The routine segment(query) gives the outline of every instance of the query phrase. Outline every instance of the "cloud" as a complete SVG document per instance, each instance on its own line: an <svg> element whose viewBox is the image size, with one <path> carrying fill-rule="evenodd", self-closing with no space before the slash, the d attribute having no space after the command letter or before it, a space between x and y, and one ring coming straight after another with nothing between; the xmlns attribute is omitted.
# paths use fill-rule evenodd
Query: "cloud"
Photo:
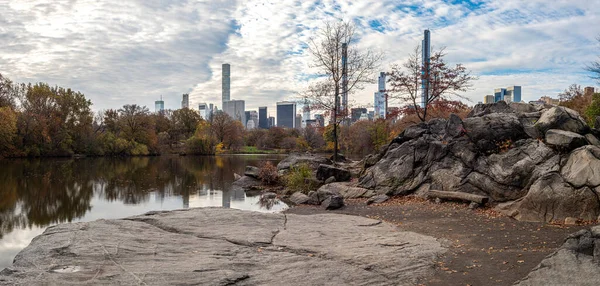
<svg viewBox="0 0 600 286"><path fill-rule="evenodd" d="M449 63L462 63L480 77L473 89L465 94L474 104L498 86L523 85L523 100L532 100L544 95L554 95L574 82L584 85L594 85L582 68L600 53L600 47L595 39L600 32L600 8L591 1L545 1L541 0L463 1L421 0L393 1L336 1L332 0L294 1L223 0L219 1L67 1L15 0L0 3L0 39L5 45L0 46L0 72L18 82L47 82L83 91L94 104L94 110L119 107L129 103L147 105L152 109L154 101L163 95L167 108L179 108L182 93L191 93L191 107L203 102L221 105L221 64L231 63L231 98L246 100L247 110L267 105L274 116L275 101L292 98L305 87L312 72L310 56L306 53L306 42L327 19L344 19L356 22L360 38L359 47L382 50L386 56L381 65L381 71L388 70L391 64L402 62L420 41L424 29L431 28L433 47L446 47ZM371 104L376 87L373 83L351 97L360 105Z"/></svg>

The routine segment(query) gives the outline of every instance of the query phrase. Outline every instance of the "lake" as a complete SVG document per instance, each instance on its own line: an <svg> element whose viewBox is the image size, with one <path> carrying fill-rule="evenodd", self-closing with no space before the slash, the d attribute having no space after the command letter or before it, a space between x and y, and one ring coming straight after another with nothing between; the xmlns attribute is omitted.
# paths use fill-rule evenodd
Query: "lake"
<svg viewBox="0 0 600 286"><path fill-rule="evenodd" d="M15 255L29 244L34 237L40 234L49 226L61 223L91 221L99 219L119 218L141 214L154 210L168 210L197 207L223 207L264 212L278 212L287 208L286 204L278 201L273 205L261 206L258 196L247 196L244 192L231 187L234 177L234 173L243 174L246 165L258 166L262 161L272 161L275 165L284 157L280 155L231 155L229 156L177 156L110 158L29 159L7 160L0 160L0 270L11 265Z"/></svg>

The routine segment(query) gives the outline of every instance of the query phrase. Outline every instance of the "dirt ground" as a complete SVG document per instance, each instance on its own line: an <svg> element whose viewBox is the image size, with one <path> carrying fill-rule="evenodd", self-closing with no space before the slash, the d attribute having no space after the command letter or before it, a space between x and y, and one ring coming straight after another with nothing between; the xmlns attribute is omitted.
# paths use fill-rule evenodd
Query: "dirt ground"
<svg viewBox="0 0 600 286"><path fill-rule="evenodd" d="M381 220L395 224L401 229L440 238L450 245L449 252L436 260L436 274L426 281L422 281L422 285L510 285L523 278L549 254L559 247L569 234L590 226L584 225L570 226L554 224L520 222L501 215L490 209L469 210L467 204L447 202L439 204L418 198L403 197L392 199L382 204L367 206L364 199L347 200L344 208L333 211L326 211L317 206L308 206L304 205L291 208L285 212L296 214L335 213L363 216Z"/></svg>

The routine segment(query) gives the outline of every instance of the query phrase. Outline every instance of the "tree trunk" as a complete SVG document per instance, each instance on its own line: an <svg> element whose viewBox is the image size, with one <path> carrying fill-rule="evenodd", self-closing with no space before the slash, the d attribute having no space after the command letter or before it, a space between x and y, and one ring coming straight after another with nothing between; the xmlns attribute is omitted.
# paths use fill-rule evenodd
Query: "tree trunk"
<svg viewBox="0 0 600 286"><path fill-rule="evenodd" d="M337 120L339 105L339 87L337 83L336 82L334 103L335 107L333 113L333 121L334 127L333 132L334 132L333 136L334 142L334 155L333 157L334 165L336 165L338 158L338 143L337 126L338 128Z"/></svg>

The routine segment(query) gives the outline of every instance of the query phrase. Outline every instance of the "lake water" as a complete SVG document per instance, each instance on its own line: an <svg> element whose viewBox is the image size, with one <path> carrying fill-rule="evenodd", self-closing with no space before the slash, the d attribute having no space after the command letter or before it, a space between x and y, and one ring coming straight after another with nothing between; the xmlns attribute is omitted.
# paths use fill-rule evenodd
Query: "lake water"
<svg viewBox="0 0 600 286"><path fill-rule="evenodd" d="M256 165L268 160L276 164L284 157L275 155L233 155L229 156L203 157L189 156L185 157L173 156L121 158L43 159L0 160L0 270L11 265L15 255L29 244L34 237L40 234L49 226L61 223L89 221L100 219L120 218L140 214L153 210L169 210L185 208L214 206L266 212L277 212L288 208L285 203L277 201L274 205L264 206L259 203L259 197L249 197L243 191L231 189L234 173L243 174L246 165Z"/></svg>

